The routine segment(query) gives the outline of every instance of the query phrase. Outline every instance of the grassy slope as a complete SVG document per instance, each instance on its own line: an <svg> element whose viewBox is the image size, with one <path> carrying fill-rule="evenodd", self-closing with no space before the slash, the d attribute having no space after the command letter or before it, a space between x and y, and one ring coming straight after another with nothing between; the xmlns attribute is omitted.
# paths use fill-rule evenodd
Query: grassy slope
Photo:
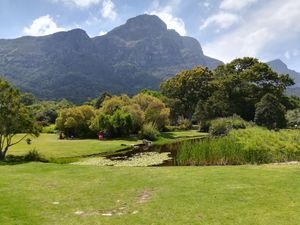
<svg viewBox="0 0 300 225"><path fill-rule="evenodd" d="M0 208L0 225L19 225L28 224L32 225L65 224L92 224L124 225L147 224L175 225L190 224L221 225L264 225L268 224L277 225L295 225L300 223L300 166L272 166L200 167L179 167L121 168L30 163L12 166L0 166L0 173L5 175L0 180L0 191L1 195ZM103 216L102 213L109 213L115 209L124 215ZM139 203L143 197L142 193L146 193L145 202ZM75 211L84 211L83 215L75 215ZM54 205L53 202L60 202Z"/></svg>

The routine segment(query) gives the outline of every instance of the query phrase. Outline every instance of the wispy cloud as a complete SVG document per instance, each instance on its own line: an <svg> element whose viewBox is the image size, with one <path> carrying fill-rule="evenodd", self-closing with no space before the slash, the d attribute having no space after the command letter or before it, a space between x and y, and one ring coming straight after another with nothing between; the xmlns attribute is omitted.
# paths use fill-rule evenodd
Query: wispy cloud
<svg viewBox="0 0 300 225"><path fill-rule="evenodd" d="M117 12L116 12L114 3L110 0L103 0L102 5L101 14L103 18L107 18L113 20L116 18L117 14Z"/></svg>
<svg viewBox="0 0 300 225"><path fill-rule="evenodd" d="M102 1L100 0L51 0L54 2L61 2L67 5L71 6L75 6L79 8L88 8L93 5L98 4Z"/></svg>
<svg viewBox="0 0 300 225"><path fill-rule="evenodd" d="M71 6L75 6L79 8L88 8L93 5L99 4L102 1L100 0L51 0L54 2L59 2L57 3L61 2L67 5Z"/></svg>
<svg viewBox="0 0 300 225"><path fill-rule="evenodd" d="M240 10L258 1L259 0L223 0L220 5L220 9L225 10Z"/></svg>
<svg viewBox="0 0 300 225"><path fill-rule="evenodd" d="M239 21L239 17L237 15L230 13L224 12L220 12L220 13L213 15L207 18L200 27L201 30L207 28L209 25L214 24L218 26L218 28L225 29L231 27L231 26Z"/></svg>
<svg viewBox="0 0 300 225"><path fill-rule="evenodd" d="M179 34L184 36L185 35L187 34L184 21L180 18L173 15L172 8L169 6L161 8L158 8L146 13L153 15L156 15L162 19L167 25L168 29L172 29L176 30Z"/></svg>
<svg viewBox="0 0 300 225"><path fill-rule="evenodd" d="M210 42L204 44L203 49L209 55L221 59L225 61L229 61L237 57L247 56L260 57L267 54L264 52L269 52L275 48L287 48L287 46L282 46L282 42L288 44L291 40L295 40L300 34L300 25L298 21L300 20L300 1L286 0L283 2L280 0L273 0L272 4L268 3L261 6L260 10L253 12L236 28L226 33L222 34ZM287 57L292 56L290 53Z"/></svg>
<svg viewBox="0 0 300 225"><path fill-rule="evenodd" d="M58 26L50 15L44 15L46 16L42 16L34 20L33 21L31 25L27 27L24 27L23 32L28 35L35 36L39 36L51 34L57 32L66 30L65 28L61 27Z"/></svg>

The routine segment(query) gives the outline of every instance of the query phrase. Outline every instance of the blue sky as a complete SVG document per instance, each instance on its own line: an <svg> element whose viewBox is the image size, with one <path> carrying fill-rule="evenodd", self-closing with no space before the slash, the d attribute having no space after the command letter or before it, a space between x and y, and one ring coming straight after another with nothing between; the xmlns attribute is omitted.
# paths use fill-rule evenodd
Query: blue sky
<svg viewBox="0 0 300 225"><path fill-rule="evenodd" d="M38 36L75 28L82 28L92 37L101 35L115 27L125 23L127 19L145 13L158 15L167 25L171 29L175 29L179 34L195 37L201 44L205 54L227 62L237 57L248 56L256 57L263 61L279 58L285 62L291 69L300 70L300 0L180 0L0 0L0 38L14 38L26 35Z"/></svg>

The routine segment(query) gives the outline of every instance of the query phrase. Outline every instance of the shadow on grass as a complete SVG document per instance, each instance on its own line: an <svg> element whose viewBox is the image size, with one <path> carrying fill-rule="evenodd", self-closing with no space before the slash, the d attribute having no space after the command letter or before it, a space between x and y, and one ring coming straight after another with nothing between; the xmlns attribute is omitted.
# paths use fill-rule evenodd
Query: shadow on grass
<svg viewBox="0 0 300 225"><path fill-rule="evenodd" d="M25 155L19 156L11 155L7 155L5 161L0 161L0 166L7 165L14 165L23 164L31 162L41 162L45 163L49 162L48 160L40 156L38 152L34 151L31 151Z"/></svg>
<svg viewBox="0 0 300 225"><path fill-rule="evenodd" d="M171 139L176 139L179 137L177 137L172 133L166 132L162 132L161 135L162 138Z"/></svg>

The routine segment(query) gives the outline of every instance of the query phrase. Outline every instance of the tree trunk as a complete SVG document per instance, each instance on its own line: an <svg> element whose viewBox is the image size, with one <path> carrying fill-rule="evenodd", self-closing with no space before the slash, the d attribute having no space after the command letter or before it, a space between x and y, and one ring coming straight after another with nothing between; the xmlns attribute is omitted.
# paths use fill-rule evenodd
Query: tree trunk
<svg viewBox="0 0 300 225"><path fill-rule="evenodd" d="M0 151L0 161L4 161L5 159L5 153L7 152L4 152Z"/></svg>

